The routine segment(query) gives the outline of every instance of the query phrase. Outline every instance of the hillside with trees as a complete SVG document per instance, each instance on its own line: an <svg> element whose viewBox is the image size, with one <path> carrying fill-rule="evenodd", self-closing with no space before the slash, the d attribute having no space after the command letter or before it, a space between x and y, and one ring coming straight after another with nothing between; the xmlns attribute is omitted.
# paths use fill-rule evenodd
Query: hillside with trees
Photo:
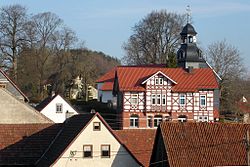
<svg viewBox="0 0 250 167"><path fill-rule="evenodd" d="M55 14L50 12L45 12L32 15L28 14L26 8L20 5L3 6L0 10L0 64L2 69L7 72L10 76L28 96L33 101L39 101L44 98L53 90L54 92L63 94L66 86L69 81L80 75L83 79L85 84L94 85L96 79L114 66L120 64L118 59L114 58L103 53L89 50L79 41L74 31L64 24L62 19Z"/></svg>

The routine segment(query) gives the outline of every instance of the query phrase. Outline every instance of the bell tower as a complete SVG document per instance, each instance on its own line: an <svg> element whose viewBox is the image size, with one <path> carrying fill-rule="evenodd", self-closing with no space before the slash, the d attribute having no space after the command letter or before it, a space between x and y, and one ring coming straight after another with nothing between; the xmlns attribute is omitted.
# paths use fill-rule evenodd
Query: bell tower
<svg viewBox="0 0 250 167"><path fill-rule="evenodd" d="M197 47L196 42L196 37L197 33L194 28L189 22L190 16L190 9L188 5L187 14L187 23L184 27L181 33L180 32L181 38L181 45L178 51L177 50L177 55L178 67L189 68L206 68L208 67L202 55L202 51Z"/></svg>

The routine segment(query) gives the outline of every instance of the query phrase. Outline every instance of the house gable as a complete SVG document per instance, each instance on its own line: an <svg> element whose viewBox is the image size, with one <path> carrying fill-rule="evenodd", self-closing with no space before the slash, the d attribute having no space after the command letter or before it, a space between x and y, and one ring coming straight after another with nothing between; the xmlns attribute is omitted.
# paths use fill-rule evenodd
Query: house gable
<svg viewBox="0 0 250 167"><path fill-rule="evenodd" d="M80 166L83 164L87 164L90 166L140 166L140 164L128 150L120 141L112 131L108 125L98 113L94 114L82 114L76 115L68 119L64 124L62 130L58 134L56 138L41 158L36 164L38 166L65 166L66 164L70 166ZM106 158L101 157L101 145L110 145L110 158L104 157ZM83 145L91 146L92 150L92 158L83 158ZM100 123L100 130L94 130L93 123L97 123L96 122Z"/></svg>
<svg viewBox="0 0 250 167"><path fill-rule="evenodd" d="M63 166L66 164L70 166L76 166L82 164L88 164L88 166L124 166L139 166L137 163L124 147L124 146L120 144L98 117L94 117L88 124L84 129L74 140L70 145L59 158L52 166ZM101 145L110 145L110 152L111 150L110 158L101 158ZM90 145L92 148L92 158L83 158L83 145ZM93 131L93 122L100 122L101 131ZM64 157L69 157L69 163L67 158L66 159Z"/></svg>
<svg viewBox="0 0 250 167"><path fill-rule="evenodd" d="M157 72L142 82L142 84L144 84L151 80L153 79L151 78L155 78L157 76L162 76L168 80L170 80L172 83L177 84L177 82L172 79L162 72L160 71ZM158 83L153 83L156 84Z"/></svg>
<svg viewBox="0 0 250 167"><path fill-rule="evenodd" d="M28 102L29 100L26 95L22 92L12 80L0 69L0 88L4 88L9 91L9 92L15 96L19 99L24 100L22 101Z"/></svg>
<svg viewBox="0 0 250 167"><path fill-rule="evenodd" d="M67 118L73 115L78 114L74 108L65 100L59 95L57 95L50 100L52 101L48 101L48 103L40 112L47 117L56 123L63 123L66 119Z"/></svg>
<svg viewBox="0 0 250 167"><path fill-rule="evenodd" d="M1 103L0 104L1 110L0 112L1 116L0 123L9 124L18 123L22 124L27 123L52 123L52 121L31 107L27 104L20 100L15 96L8 91L4 89L0 89L0 99Z"/></svg>

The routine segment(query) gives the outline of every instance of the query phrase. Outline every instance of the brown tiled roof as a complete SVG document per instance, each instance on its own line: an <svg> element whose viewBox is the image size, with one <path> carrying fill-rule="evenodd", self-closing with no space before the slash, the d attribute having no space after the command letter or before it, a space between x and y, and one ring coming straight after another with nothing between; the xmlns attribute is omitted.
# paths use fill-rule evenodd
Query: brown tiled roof
<svg viewBox="0 0 250 167"><path fill-rule="evenodd" d="M61 124L0 124L0 166L5 165L32 165L38 160L54 138L61 127Z"/></svg>
<svg viewBox="0 0 250 167"><path fill-rule="evenodd" d="M246 148L245 141L245 137L247 129L250 130L250 125L244 124L222 124L218 123L214 124L204 123L169 123L165 122L160 125L160 131L156 132L158 136L161 131L164 140L167 157L170 166L179 167L193 166L197 167L202 166L233 166L235 165L240 166L247 165Z"/></svg>
<svg viewBox="0 0 250 167"><path fill-rule="evenodd" d="M101 89L104 90L113 90L113 83L115 75L115 70L117 73L119 85L119 91L144 91L145 87L141 83L159 71L173 80L178 83L171 89L176 92L194 92L200 89L214 89L218 88L218 84L213 70L209 68L195 69L190 73L182 68L168 68L161 66L118 66L110 71L98 80L97 82L104 82L104 83Z"/></svg>
<svg viewBox="0 0 250 167"><path fill-rule="evenodd" d="M151 156L154 142L156 130L154 129L127 129L123 130L117 130L113 132L118 136L118 137L120 140L130 151L137 159L144 166L149 166Z"/></svg>

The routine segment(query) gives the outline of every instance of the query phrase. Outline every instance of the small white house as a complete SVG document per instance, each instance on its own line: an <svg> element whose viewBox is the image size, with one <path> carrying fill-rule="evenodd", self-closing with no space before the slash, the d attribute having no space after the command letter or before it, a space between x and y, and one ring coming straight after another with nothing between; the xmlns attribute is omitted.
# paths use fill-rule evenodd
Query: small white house
<svg viewBox="0 0 250 167"><path fill-rule="evenodd" d="M59 95L53 95L55 96L51 96L45 99L37 106L36 105L36 109L51 120L56 123L62 123L68 118L78 113L66 100Z"/></svg>

